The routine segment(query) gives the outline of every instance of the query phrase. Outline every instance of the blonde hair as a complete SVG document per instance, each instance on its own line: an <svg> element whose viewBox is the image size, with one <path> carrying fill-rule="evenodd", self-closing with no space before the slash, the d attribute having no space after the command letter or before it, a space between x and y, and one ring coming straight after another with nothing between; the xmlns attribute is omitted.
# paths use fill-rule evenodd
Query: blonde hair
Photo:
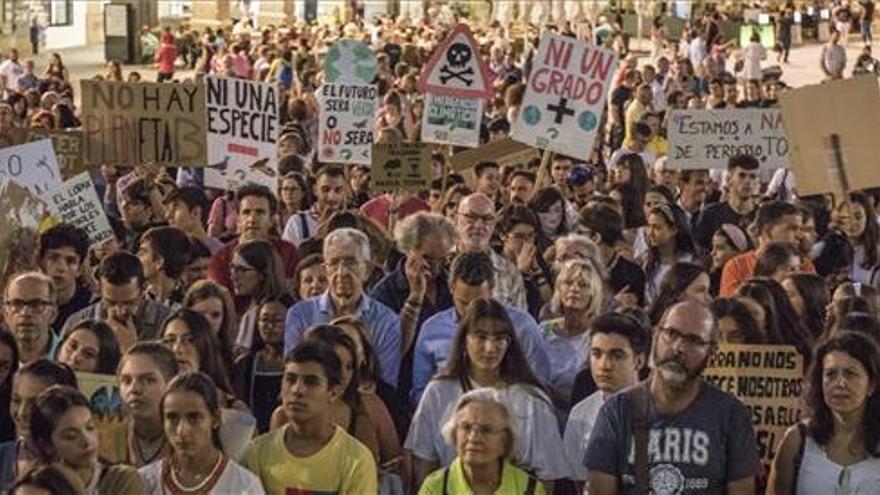
<svg viewBox="0 0 880 495"><path fill-rule="evenodd" d="M591 258L585 259L573 259L563 262L560 268L555 284L553 296L550 301L551 309L555 314L561 314L563 309L560 294L560 289L562 281L576 277L580 277L585 283L590 297L590 301L586 311L590 318L597 316L601 311L604 300L604 280L602 272Z"/></svg>

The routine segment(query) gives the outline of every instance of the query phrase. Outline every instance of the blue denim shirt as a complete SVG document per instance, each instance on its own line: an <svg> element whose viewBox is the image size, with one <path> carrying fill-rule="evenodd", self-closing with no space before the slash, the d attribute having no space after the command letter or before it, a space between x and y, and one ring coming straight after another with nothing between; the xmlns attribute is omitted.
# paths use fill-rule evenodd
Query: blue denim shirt
<svg viewBox="0 0 880 495"><path fill-rule="evenodd" d="M359 309L354 316L359 317L364 324L380 365L380 378L394 388L397 384L401 358L401 333L399 316L389 308L365 294L362 297ZM340 315L335 314L328 291L323 295L298 302L288 310L285 323L284 348L286 353L298 344L305 330L313 326L328 323Z"/></svg>
<svg viewBox="0 0 880 495"><path fill-rule="evenodd" d="M458 316L453 307L436 314L424 323L416 341L414 355L412 401L413 405L417 405L429 381L444 364L451 354L453 343L458 327ZM550 374L550 364L537 323L533 317L524 311L504 305L526 358L530 364L535 375L542 384L547 384Z"/></svg>

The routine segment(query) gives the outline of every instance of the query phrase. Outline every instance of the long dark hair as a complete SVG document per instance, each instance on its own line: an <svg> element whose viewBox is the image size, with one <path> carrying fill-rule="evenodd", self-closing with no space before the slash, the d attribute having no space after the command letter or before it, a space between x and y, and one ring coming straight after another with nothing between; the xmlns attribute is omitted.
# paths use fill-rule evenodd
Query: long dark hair
<svg viewBox="0 0 880 495"><path fill-rule="evenodd" d="M68 385L52 385L37 396L31 414L31 437L35 444L41 462L50 463L54 461L52 453L52 435L63 415L75 407L83 407L90 410L90 404L87 398L77 389Z"/></svg>
<svg viewBox="0 0 880 495"><path fill-rule="evenodd" d="M107 374L111 375L115 374L121 357L121 351L116 337L109 325L101 321L89 319L82 321L68 329L64 335L60 344L57 346L56 357L69 338L77 331L83 329L90 331L97 339L99 343L99 350L97 358L97 365L94 372L100 374Z"/></svg>
<svg viewBox="0 0 880 495"><path fill-rule="evenodd" d="M866 335L853 332L843 332L829 338L819 345L815 352L812 364L808 371L806 378L805 400L810 411L807 423L809 433L819 445L826 445L833 438L835 426L831 410L826 403L823 390L824 357L832 352L842 352L859 361L865 369L870 380L874 385L874 390L867 398L862 422L864 445L867 452L874 457L880 457L880 385L880 349L875 341Z"/></svg>
<svg viewBox="0 0 880 495"><path fill-rule="evenodd" d="M670 226L676 230L674 239L676 254L679 256L686 254L694 255L696 251L694 245L691 235L690 227L685 212L678 205L658 204L652 208L649 214L655 214L660 216ZM660 249L656 246L651 246L648 251L645 266L645 274L650 279L658 268L660 263Z"/></svg>
<svg viewBox="0 0 880 495"><path fill-rule="evenodd" d="M876 266L880 260L880 227L877 222L877 218L872 207L864 194L855 192L849 194L849 199L851 203L856 203L861 206L864 210L866 218L865 223L865 228L859 240L865 251L865 258L861 268L870 269ZM855 239L850 241L856 241Z"/></svg>
<svg viewBox="0 0 880 495"><path fill-rule="evenodd" d="M806 363L810 359L812 349L813 339L806 327L802 325L781 284L772 279L766 278L753 278L747 284L762 286L766 288L772 299L778 332L778 341L768 343L794 346L804 357Z"/></svg>
<svg viewBox="0 0 880 495"><path fill-rule="evenodd" d="M679 262L674 264L664 276L659 286L658 294L650 308L648 315L652 325L658 324L666 310L675 303L680 301L683 293L690 284L702 274L708 272L701 266L693 263L685 262Z"/></svg>
<svg viewBox="0 0 880 495"><path fill-rule="evenodd" d="M232 387L229 380L229 375L224 363L218 339L211 330L210 325L206 318L199 313L190 309L182 308L170 314L163 324L160 334L163 338L170 323L176 320L182 320L188 329L193 340L193 344L199 357L199 371L203 372L209 376L217 387L228 394L232 394Z"/></svg>
<svg viewBox="0 0 880 495"><path fill-rule="evenodd" d="M548 211L555 203L560 203L562 207L562 220L552 235L557 236L563 235L568 232L569 217L565 207L566 203L565 199L560 191L555 187L551 186L542 188L536 191L528 205L532 211L544 213ZM539 218L538 223L539 227L536 234L545 235L543 228Z"/></svg>
<svg viewBox="0 0 880 495"><path fill-rule="evenodd" d="M810 333L814 340L818 339L824 331L825 322L827 314L827 308L830 300L830 296L827 284L823 278L815 274L797 273L788 277L803 300L804 304L804 312L801 316L801 321Z"/></svg>
<svg viewBox="0 0 880 495"><path fill-rule="evenodd" d="M199 371L194 372L186 372L178 375L167 385L159 404L160 416L163 422L163 430L164 428L164 403L169 394L175 392L190 392L199 395L202 399L211 416L219 419L221 414L219 394L217 392L217 387L214 381L206 374ZM212 430L212 442L216 448L222 449L222 445L219 433L219 427Z"/></svg>
<svg viewBox="0 0 880 495"><path fill-rule="evenodd" d="M283 278L284 274L281 258L271 243L265 240L257 239L238 245L235 250L250 266L257 270L261 278L258 290L255 294L250 295L252 301L258 301L281 293L285 286Z"/></svg>
<svg viewBox="0 0 880 495"><path fill-rule="evenodd" d="M711 309L719 321L723 318L730 318L735 321L738 329L743 335L746 344L764 344L766 339L746 304L739 300L734 298L719 298L712 301Z"/></svg>
<svg viewBox="0 0 880 495"><path fill-rule="evenodd" d="M545 390L533 373L519 342L511 321L504 306L496 300L488 298L481 298L472 301L464 315L460 320L450 356L445 366L435 375L434 379L443 380L458 380L462 385L463 390L467 392L471 388L469 376L470 368L470 359L467 354L466 341L469 334L479 328L487 320L493 320L501 326L510 341L500 365L499 374L501 379L508 384L514 384L521 383L530 385L541 391Z"/></svg>
<svg viewBox="0 0 880 495"><path fill-rule="evenodd" d="M352 339L340 328L334 325L329 325L325 324L315 326L308 329L305 334L305 341L311 341L325 344L331 348L338 346L343 347L350 355L352 359L352 364L355 365L350 383L343 392L343 398L349 407L354 411L357 409L358 397L359 373L357 366L357 352L356 345Z"/></svg>

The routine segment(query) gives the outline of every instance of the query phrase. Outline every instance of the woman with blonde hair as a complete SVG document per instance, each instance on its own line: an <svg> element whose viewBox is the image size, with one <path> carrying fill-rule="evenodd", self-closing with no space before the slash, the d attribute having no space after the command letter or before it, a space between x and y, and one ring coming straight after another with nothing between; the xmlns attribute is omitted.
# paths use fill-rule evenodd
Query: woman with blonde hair
<svg viewBox="0 0 880 495"><path fill-rule="evenodd" d="M561 316L541 322L540 329L551 365L551 371L549 387L551 396L558 407L567 408L571 403L571 393L576 375L585 366L589 348L589 338L588 331L590 323L594 317L601 313L605 297L603 276L598 266L591 259L570 259L562 263L556 279L554 293L550 302L552 314Z"/></svg>

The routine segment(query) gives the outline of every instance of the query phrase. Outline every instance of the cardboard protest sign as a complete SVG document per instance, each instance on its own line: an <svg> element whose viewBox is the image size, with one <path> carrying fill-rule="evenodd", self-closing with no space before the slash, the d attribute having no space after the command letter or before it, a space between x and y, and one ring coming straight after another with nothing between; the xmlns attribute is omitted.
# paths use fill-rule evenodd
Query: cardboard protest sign
<svg viewBox="0 0 880 495"><path fill-rule="evenodd" d="M373 146L371 173L371 191L404 191L428 189L432 178L432 164L430 148L422 143L403 142L395 144L378 144Z"/></svg>
<svg viewBox="0 0 880 495"><path fill-rule="evenodd" d="M82 127L84 135L85 154L87 162L94 165L107 164L132 165L150 163L172 166L205 166L207 162L206 129L207 125L205 92L203 84L151 83L126 83L83 80L81 84L82 106Z"/></svg>
<svg viewBox="0 0 880 495"><path fill-rule="evenodd" d="M511 136L516 140L529 145L575 158L587 159L592 148L616 64L617 56L613 51L560 35L548 33L542 37L526 89L518 119L513 123Z"/></svg>
<svg viewBox="0 0 880 495"><path fill-rule="evenodd" d="M280 126L279 111L279 99L276 86L269 84L232 78L210 76L205 78L207 105L207 128L208 164L223 164L205 169L205 186L233 190L245 183L258 183L274 189L276 185L277 169L277 156L276 143Z"/></svg>
<svg viewBox="0 0 880 495"><path fill-rule="evenodd" d="M532 159L540 156L535 148L513 140L509 138L505 138L485 144L477 148L460 152L452 156L450 160L452 170L459 172L472 168L481 161L490 161L495 162L502 166L518 163L525 163Z"/></svg>
<svg viewBox="0 0 880 495"><path fill-rule="evenodd" d="M0 233L0 278L0 282L5 286L8 276L19 271L23 268L32 268L35 262L37 234L49 213L48 207L43 200L20 185L5 177L0 176Z"/></svg>
<svg viewBox="0 0 880 495"><path fill-rule="evenodd" d="M51 191L43 196L48 205L53 216L61 223L70 224L83 229L88 235L91 244L98 244L114 235L94 185L88 173L84 172L66 181L56 190Z"/></svg>
<svg viewBox="0 0 880 495"><path fill-rule="evenodd" d="M755 109L681 110L672 110L668 126L668 166L680 169L726 169L730 157L740 154L752 155L759 160L762 170L787 166L789 146L782 123L782 115L778 109Z"/></svg>
<svg viewBox="0 0 880 495"><path fill-rule="evenodd" d="M318 99L320 108L319 123L319 160L325 162L360 164L371 164L371 151L374 140L374 125L378 104L378 88L374 85L368 85L344 83L323 84Z"/></svg>
<svg viewBox="0 0 880 495"><path fill-rule="evenodd" d="M479 99L436 95L428 92L425 99L421 130L421 141L440 144L449 144L468 147L475 147L479 145L480 126L483 113L484 101Z"/></svg>
<svg viewBox="0 0 880 495"><path fill-rule="evenodd" d="M79 173L90 169L83 156L83 135L81 131L72 129L58 130L36 129L10 129L0 134L0 149L25 143L50 138L60 170L62 179L65 180Z"/></svg>
<svg viewBox="0 0 880 495"><path fill-rule="evenodd" d="M78 388L88 400L99 437L100 455L111 460L123 459L127 457L128 447L124 430L127 428L123 408L123 403L116 376L81 372L77 372L76 375Z"/></svg>
<svg viewBox="0 0 880 495"><path fill-rule="evenodd" d="M339 40L332 43L324 60L324 71L325 81L330 83L345 82L360 84L369 84L373 83L377 73L377 57L370 47L364 43L352 40Z"/></svg>
<svg viewBox="0 0 880 495"><path fill-rule="evenodd" d="M831 162L828 139L832 133L839 136L843 158L843 167L849 183L861 188L880 187L880 176L877 172L876 160L880 153L880 86L876 77L860 76L787 91L780 94L780 103L785 131L790 143L790 168L795 172L796 188L799 195L821 194L840 191L838 175Z"/></svg>
<svg viewBox="0 0 880 495"><path fill-rule="evenodd" d="M744 345L722 344L710 360L703 376L706 381L733 395L746 405L750 412L756 434L761 460L767 467L771 463L786 429L800 420L802 415L801 393L803 386L803 357L792 346Z"/></svg>
<svg viewBox="0 0 880 495"><path fill-rule="evenodd" d="M38 196L46 192L53 190L61 185L62 181L61 174L51 142L48 138L11 147L0 149L0 177L7 178L24 187L33 194Z"/></svg>
<svg viewBox="0 0 880 495"><path fill-rule="evenodd" d="M474 98L487 99L493 96L494 91L488 68L480 55L479 47L475 41L469 27L465 24L458 24L452 32L446 38L441 46L434 50L433 54L421 75L418 85L422 92L448 96L456 96L462 98Z"/></svg>

